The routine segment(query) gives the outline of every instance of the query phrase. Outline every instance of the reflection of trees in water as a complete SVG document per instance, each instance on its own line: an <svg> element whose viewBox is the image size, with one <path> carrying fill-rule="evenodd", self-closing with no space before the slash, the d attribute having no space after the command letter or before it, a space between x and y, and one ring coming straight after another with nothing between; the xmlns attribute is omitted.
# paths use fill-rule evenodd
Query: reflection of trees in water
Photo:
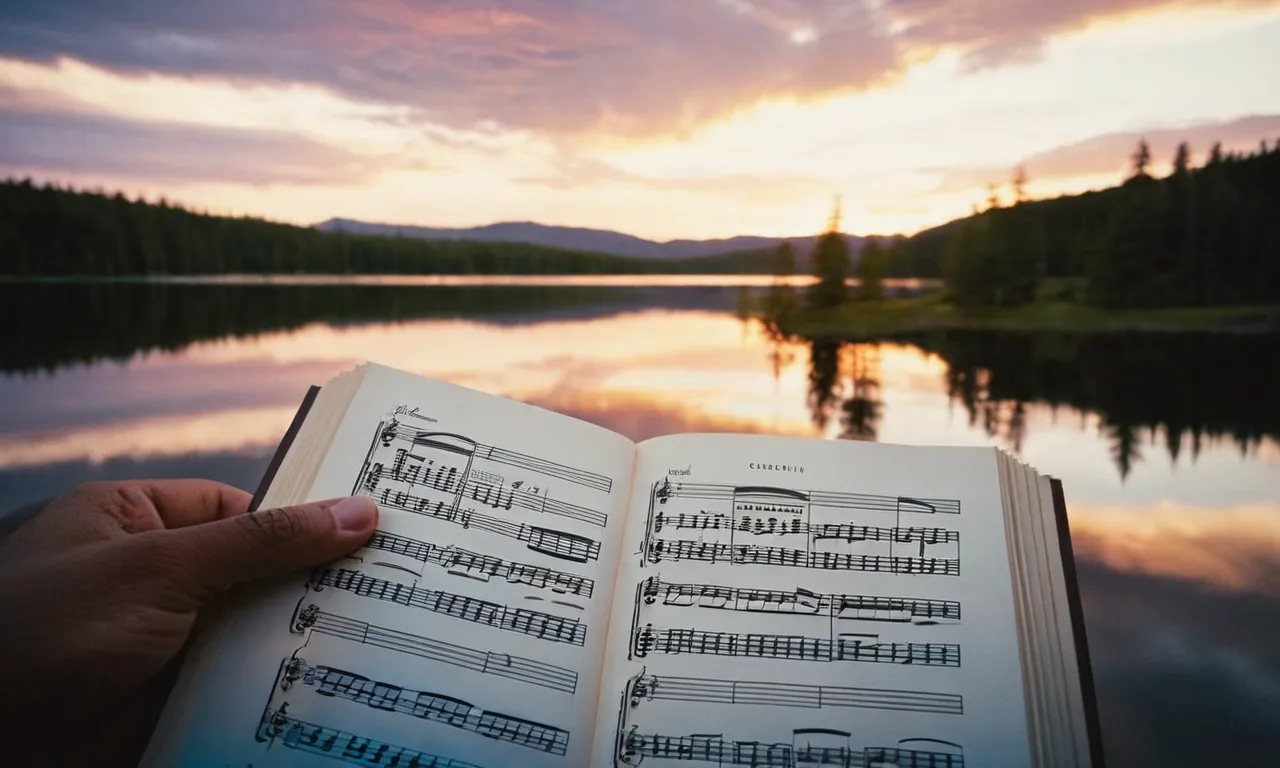
<svg viewBox="0 0 1280 768"><path fill-rule="evenodd" d="M1162 445L1175 463L1188 449L1194 461L1206 443L1227 439L1249 454L1265 440L1280 441L1280 335L1124 333L1082 335L962 331L899 340L942 358L948 364L944 382L950 401L964 409L970 424L1020 453L1028 435L1030 414L1036 405L1052 412L1055 420L1063 409L1077 414L1082 428L1095 423L1122 478L1143 460L1147 445ZM823 432L838 415L841 439L875 440L883 416L878 343L857 343L826 339L808 339L808 406L814 425ZM775 336L771 356L776 377L787 341Z"/></svg>
<svg viewBox="0 0 1280 768"><path fill-rule="evenodd" d="M912 341L923 350L940 355L949 365L946 380L949 396L967 411L971 424L980 424L989 435L1020 449L1027 431L1026 416L1030 405L1068 408L1095 417L1122 478L1143 460L1143 446L1162 443L1175 463L1186 446L1196 458L1206 440L1232 440L1245 454L1256 449L1263 440L1280 440L1280 340L1280 335L1139 333L1077 334L1046 334L965 331L940 333Z"/></svg>
<svg viewBox="0 0 1280 768"><path fill-rule="evenodd" d="M875 440L883 409L883 402L880 395L879 368L879 350L877 344L852 344L829 340L811 340L809 344L809 382L808 395L811 418L818 430L825 430L835 412L839 411L841 429L838 436L843 439Z"/></svg>
<svg viewBox="0 0 1280 768"><path fill-rule="evenodd" d="M847 347L849 394L842 405L842 430L839 436L843 439L866 440L875 440L884 405L880 395L879 371L880 367L879 346L870 344L855 344Z"/></svg>
<svg viewBox="0 0 1280 768"><path fill-rule="evenodd" d="M25 372L107 359L124 361L139 353L159 350L174 351L202 341L292 330L317 322L334 326L405 321L427 318L467 318L500 326L569 319L590 320L648 308L725 310L733 304L733 291L717 287L483 286L279 285L249 284L116 283L87 281L75 283L0 283L0 372Z"/></svg>

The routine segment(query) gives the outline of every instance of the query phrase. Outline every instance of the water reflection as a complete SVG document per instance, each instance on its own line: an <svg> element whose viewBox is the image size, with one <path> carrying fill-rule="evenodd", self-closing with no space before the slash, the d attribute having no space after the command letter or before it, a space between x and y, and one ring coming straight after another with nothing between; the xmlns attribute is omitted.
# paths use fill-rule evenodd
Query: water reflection
<svg viewBox="0 0 1280 768"><path fill-rule="evenodd" d="M1228 440L1248 456L1268 441L1280 441L1280 396L1274 386L1280 379L1280 334L1144 333L1078 334L975 331L947 331L897 341L946 362L945 387L950 400L964 409L971 424L1018 453L1026 442L1030 409L1069 410L1096 424L1122 479L1130 474L1148 445L1161 446L1175 463L1187 450L1194 461L1205 444ZM880 397L879 342L850 343L827 339L790 342L774 339L775 346L806 345L809 359L809 405L815 426L825 430L834 411L841 411L840 438L875 439L884 404Z"/></svg>
<svg viewBox="0 0 1280 768"><path fill-rule="evenodd" d="M1159 335L1071 336L953 333L853 344L830 340L772 341L735 319L736 291L712 287L420 288L401 286L121 285L0 286L0 319L16 331L0 338L0 509L53 494L84 478L206 476L252 488L306 388L366 358L553 408L641 439L677 431L765 432L930 444L1004 444L1063 480L1067 489L1110 765L1280 764L1273 723L1280 695L1280 511L1280 357L1277 337Z"/></svg>

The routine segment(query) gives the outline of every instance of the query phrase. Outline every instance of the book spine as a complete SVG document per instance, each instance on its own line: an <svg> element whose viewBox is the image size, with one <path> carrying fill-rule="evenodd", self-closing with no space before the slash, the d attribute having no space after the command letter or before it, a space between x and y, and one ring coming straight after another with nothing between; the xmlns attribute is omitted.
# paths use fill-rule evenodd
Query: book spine
<svg viewBox="0 0 1280 768"><path fill-rule="evenodd" d="M304 421L320 390L319 386L311 386L306 394L289 427L277 448L251 500L248 511L253 512L258 510L279 469L282 462L298 433Z"/></svg>
<svg viewBox="0 0 1280 768"><path fill-rule="evenodd" d="M1060 480L1053 478L1051 482L1056 522L1067 595L1081 680L1081 687L1090 751L1090 762L1094 768L1106 768L1097 703L1082 605L1079 592L1078 580L1063 487Z"/></svg>

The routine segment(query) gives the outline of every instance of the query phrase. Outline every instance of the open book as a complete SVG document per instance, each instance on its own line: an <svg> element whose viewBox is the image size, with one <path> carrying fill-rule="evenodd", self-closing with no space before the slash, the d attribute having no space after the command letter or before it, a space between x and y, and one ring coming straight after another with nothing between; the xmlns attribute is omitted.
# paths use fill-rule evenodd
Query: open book
<svg viewBox="0 0 1280 768"><path fill-rule="evenodd" d="M635 443L602 428L535 407L375 365L363 365L310 392L264 479L254 504L266 508L353 494L371 495L382 510L379 529L363 549L325 567L243 592L199 633L147 751L144 765L270 766L347 764L384 767L615 766L1073 766L1102 764L1061 487L994 448L935 448L745 435L675 435Z"/></svg>

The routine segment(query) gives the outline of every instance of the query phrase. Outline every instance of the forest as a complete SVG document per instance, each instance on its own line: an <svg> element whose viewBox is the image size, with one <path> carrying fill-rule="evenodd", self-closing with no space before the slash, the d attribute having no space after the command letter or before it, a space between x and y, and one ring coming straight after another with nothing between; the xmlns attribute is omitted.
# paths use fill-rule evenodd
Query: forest
<svg viewBox="0 0 1280 768"><path fill-rule="evenodd" d="M23 181L0 182L0 276L204 275L233 273L410 274L709 274L795 272L804 261L821 280L811 291L814 308L835 307L845 300L844 278L858 276L863 284L855 298L878 299L881 277L942 277L949 301L958 307L1011 307L1048 298L1111 308L1216 305L1269 305L1280 301L1280 145L1231 154L1214 145L1203 166L1193 167L1191 147L1180 144L1168 175L1158 179L1152 173L1153 158L1144 140L1134 151L1128 179L1118 187L1052 199L1028 200L1026 173L1018 169L1011 183L1012 204L1004 206L994 186L984 207L970 216L911 236L868 240L860 254L850 254L833 226L812 254L796 254L788 247L682 259L642 259L517 243L419 239L329 232L253 218L206 215L164 201L152 202Z"/></svg>
<svg viewBox="0 0 1280 768"><path fill-rule="evenodd" d="M1252 153L1226 153L1215 144L1202 167L1193 167L1191 149L1185 142L1178 147L1169 175L1159 179L1151 174L1152 154L1144 140L1133 153L1128 179L1118 187L1053 199L1027 200L1025 192L1026 174L1019 169L1011 182L1013 205L1003 206L994 187L984 208L969 217L890 243L889 275L944 277L949 297L956 306L1013 306L1036 300L1046 285L1066 287L1065 294L1054 297L1110 308L1280 303L1280 142L1269 149L1265 141Z"/></svg>
<svg viewBox="0 0 1280 768"><path fill-rule="evenodd" d="M767 252L748 252L684 259L640 259L522 244L373 236L324 231L252 218L215 216L194 212L162 200L157 203L129 199L122 194L80 191L23 180L0 182L0 276L44 276L200 275L237 273L406 274L504 274L765 273L773 270L772 255Z"/></svg>

